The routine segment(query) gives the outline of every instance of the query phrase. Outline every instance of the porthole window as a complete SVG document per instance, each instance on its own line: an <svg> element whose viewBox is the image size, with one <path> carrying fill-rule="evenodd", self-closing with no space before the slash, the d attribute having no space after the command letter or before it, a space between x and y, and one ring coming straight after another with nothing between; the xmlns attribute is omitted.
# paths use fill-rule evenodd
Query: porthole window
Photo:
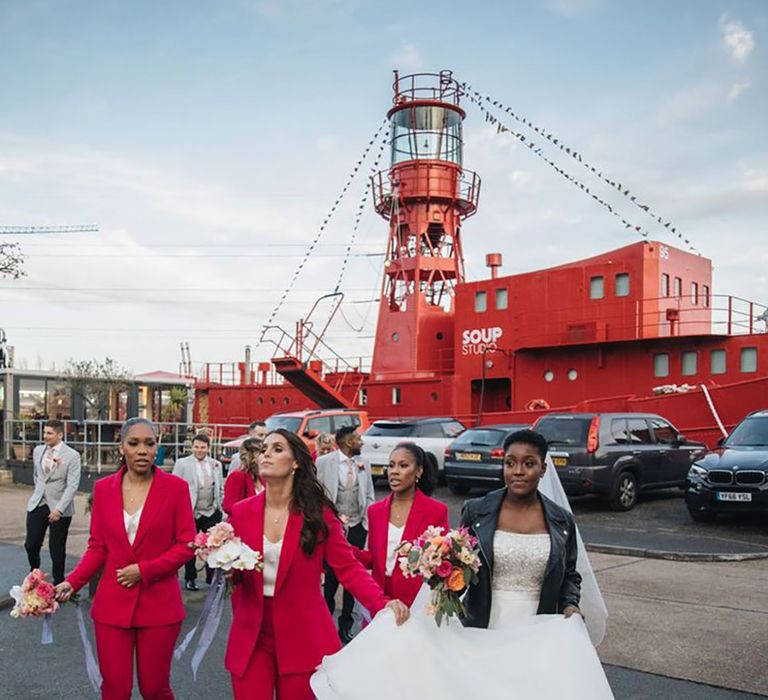
<svg viewBox="0 0 768 700"><path fill-rule="evenodd" d="M439 397L438 393L436 392L432 392L431 394L431 398L433 401L437 401Z"/></svg>
<svg viewBox="0 0 768 700"><path fill-rule="evenodd" d="M273 397L271 397L270 400L270 404L274 406L277 403L275 398Z"/></svg>
<svg viewBox="0 0 768 700"><path fill-rule="evenodd" d="M398 342L399 340L399 334L398 332L394 332L391 337L393 342Z"/></svg>
<svg viewBox="0 0 768 700"><path fill-rule="evenodd" d="M603 276L596 276L591 278L590 279L590 292L589 294L591 299L602 299L604 296L604 280Z"/></svg>
<svg viewBox="0 0 768 700"><path fill-rule="evenodd" d="M757 348L753 347L746 347L741 349L740 356L740 371L744 373L752 373L757 371Z"/></svg>
<svg viewBox="0 0 768 700"><path fill-rule="evenodd" d="M615 297L622 297L629 296L630 292L630 275L627 273L618 273L615 278Z"/></svg>
<svg viewBox="0 0 768 700"><path fill-rule="evenodd" d="M283 402L285 406L288 406L290 404L290 400L289 397L284 397Z"/></svg>
<svg viewBox="0 0 768 700"><path fill-rule="evenodd" d="M653 359L654 365L654 377L665 377L669 376L669 353L660 353L654 355Z"/></svg>
<svg viewBox="0 0 768 700"><path fill-rule="evenodd" d="M681 372L683 376L692 376L697 374L697 367L698 353L695 351L689 351L687 352L683 352L681 358Z"/></svg>
<svg viewBox="0 0 768 700"><path fill-rule="evenodd" d="M570 369L567 374L567 376L570 381L574 381L578 378L578 374L577 370L573 369Z"/></svg>
<svg viewBox="0 0 768 700"><path fill-rule="evenodd" d="M544 380L547 382L552 382L554 378L554 372L550 370L546 370L544 374Z"/></svg>
<svg viewBox="0 0 768 700"><path fill-rule="evenodd" d="M444 338L444 334L442 332L438 332L436 335L436 339L441 342Z"/></svg>

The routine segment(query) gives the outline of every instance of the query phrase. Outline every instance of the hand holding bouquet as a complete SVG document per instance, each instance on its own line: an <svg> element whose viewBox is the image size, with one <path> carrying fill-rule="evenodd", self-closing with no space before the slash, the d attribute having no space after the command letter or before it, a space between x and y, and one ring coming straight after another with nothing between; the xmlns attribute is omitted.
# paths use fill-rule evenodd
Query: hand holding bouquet
<svg viewBox="0 0 768 700"><path fill-rule="evenodd" d="M198 533L194 540L190 545L195 551L196 558L212 569L217 569L227 572L234 570L260 571L264 568L260 553L253 550L235 535L233 527L228 522L222 522L211 527L205 532Z"/></svg>
<svg viewBox="0 0 768 700"><path fill-rule="evenodd" d="M466 528L453 529L442 535L443 528L431 526L413 542L403 542L397 550L401 570L406 577L422 576L432 591L431 605L426 610L435 617L436 622L439 627L443 618L464 614L464 608L459 596L467 586L478 581L477 573L481 564L478 552L477 539L471 535Z"/></svg>

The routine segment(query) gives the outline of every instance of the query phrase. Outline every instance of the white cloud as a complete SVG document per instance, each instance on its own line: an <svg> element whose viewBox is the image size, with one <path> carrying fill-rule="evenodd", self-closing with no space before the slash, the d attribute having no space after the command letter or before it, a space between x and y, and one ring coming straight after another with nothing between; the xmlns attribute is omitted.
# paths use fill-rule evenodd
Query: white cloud
<svg viewBox="0 0 768 700"><path fill-rule="evenodd" d="M529 183L532 179L533 175L530 171L524 170L516 170L509 174L509 180L512 184L517 185L525 185Z"/></svg>
<svg viewBox="0 0 768 700"><path fill-rule="evenodd" d="M751 84L749 80L745 79L740 81L735 82L731 87L727 97L727 102L732 102L736 100L745 90L749 88Z"/></svg>
<svg viewBox="0 0 768 700"><path fill-rule="evenodd" d="M390 54L389 59L394 67L402 71L418 71L424 69L426 62L420 50L413 44L409 42L402 42L400 46L394 52Z"/></svg>
<svg viewBox="0 0 768 700"><path fill-rule="evenodd" d="M722 15L719 21L722 41L732 60L738 63L745 64L755 47L755 42L753 34L745 27L741 21L729 19L726 15Z"/></svg>
<svg viewBox="0 0 768 700"><path fill-rule="evenodd" d="M713 107L722 103L723 95L722 87L714 83L705 83L682 90L667 100L660 108L657 115L657 121L662 126L668 127L695 118L708 111Z"/></svg>

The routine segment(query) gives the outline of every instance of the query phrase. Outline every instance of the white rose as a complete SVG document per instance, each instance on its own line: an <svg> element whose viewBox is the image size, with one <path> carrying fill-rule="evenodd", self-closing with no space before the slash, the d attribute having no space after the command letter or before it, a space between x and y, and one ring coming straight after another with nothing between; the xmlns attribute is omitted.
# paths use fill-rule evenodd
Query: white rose
<svg viewBox="0 0 768 700"><path fill-rule="evenodd" d="M242 544L240 554L237 560L233 564L233 568L240 570L246 570L251 571L257 568L259 563L260 555L245 544Z"/></svg>
<svg viewBox="0 0 768 700"><path fill-rule="evenodd" d="M211 568L218 568L224 571L229 571L240 554L241 547L241 543L238 538L234 538L209 554L206 561L207 565Z"/></svg>

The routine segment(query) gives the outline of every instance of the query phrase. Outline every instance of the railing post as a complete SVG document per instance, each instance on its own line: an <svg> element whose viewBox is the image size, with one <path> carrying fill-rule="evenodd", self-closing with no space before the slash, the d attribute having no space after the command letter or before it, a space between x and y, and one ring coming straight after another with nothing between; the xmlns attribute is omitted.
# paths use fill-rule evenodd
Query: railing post
<svg viewBox="0 0 768 700"><path fill-rule="evenodd" d="M730 336L732 332L732 296L728 295L728 309L727 330L727 334Z"/></svg>
<svg viewBox="0 0 768 700"><path fill-rule="evenodd" d="M753 302L749 302L749 335L753 334L753 330L754 306Z"/></svg>
<svg viewBox="0 0 768 700"><path fill-rule="evenodd" d="M101 475L102 467L102 422L98 420L97 425L97 472Z"/></svg>

